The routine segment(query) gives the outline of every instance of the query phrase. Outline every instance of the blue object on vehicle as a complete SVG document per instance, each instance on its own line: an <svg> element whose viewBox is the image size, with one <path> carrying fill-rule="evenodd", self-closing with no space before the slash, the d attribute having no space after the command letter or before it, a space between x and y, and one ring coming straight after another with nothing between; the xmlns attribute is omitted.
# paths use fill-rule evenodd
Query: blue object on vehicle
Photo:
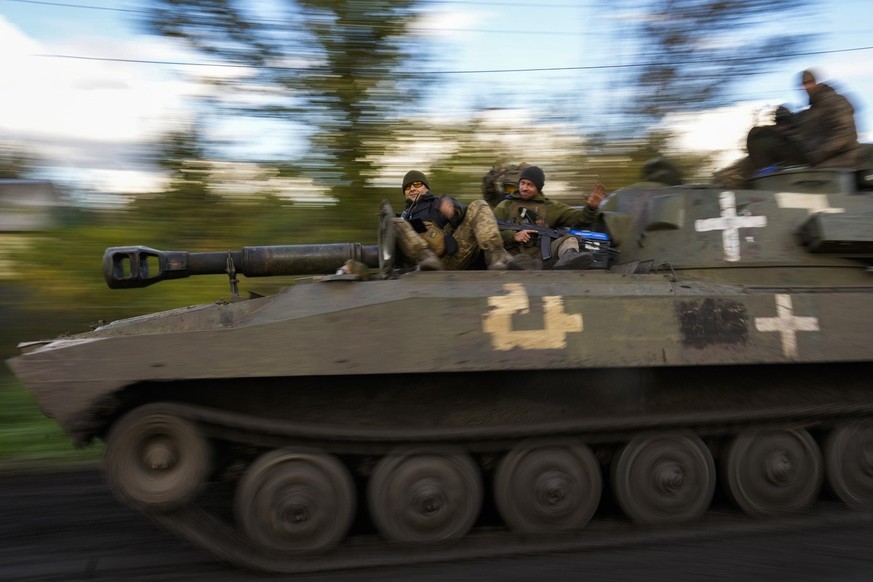
<svg viewBox="0 0 873 582"><path fill-rule="evenodd" d="M609 237L606 233L594 231L586 230L577 230L573 229L568 232L574 236L586 239L592 240L609 241Z"/></svg>
<svg viewBox="0 0 873 582"><path fill-rule="evenodd" d="M778 164L774 164L767 167L761 169L755 172L753 176L757 177L769 175L776 172L780 170L780 166Z"/></svg>

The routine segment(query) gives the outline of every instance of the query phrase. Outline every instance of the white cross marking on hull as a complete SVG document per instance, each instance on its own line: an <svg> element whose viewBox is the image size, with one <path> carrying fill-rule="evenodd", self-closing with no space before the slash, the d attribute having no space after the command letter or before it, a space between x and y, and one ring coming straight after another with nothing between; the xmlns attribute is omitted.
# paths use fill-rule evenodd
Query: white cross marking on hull
<svg viewBox="0 0 873 582"><path fill-rule="evenodd" d="M767 222L766 216L738 216L736 212L735 193L730 191L725 191L719 195L721 214L719 218L701 219L695 220L695 229L699 232L721 230L723 242L725 261L735 262L740 260L740 249L739 228L760 228L766 226Z"/></svg>
<svg viewBox="0 0 873 582"><path fill-rule="evenodd" d="M777 317L769 317L755 318L756 330L764 332L778 332L782 334L782 344L783 352L786 357L797 358L797 344L796 331L819 331L818 318L814 317L794 317L793 312L792 296L785 294L776 294Z"/></svg>

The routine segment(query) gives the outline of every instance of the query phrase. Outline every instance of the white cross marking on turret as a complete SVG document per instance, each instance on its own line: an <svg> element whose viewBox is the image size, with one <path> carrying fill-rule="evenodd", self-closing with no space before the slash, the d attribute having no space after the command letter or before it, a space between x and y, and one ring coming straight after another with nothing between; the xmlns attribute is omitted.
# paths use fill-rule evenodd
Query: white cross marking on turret
<svg viewBox="0 0 873 582"><path fill-rule="evenodd" d="M767 317L755 318L756 330L764 332L781 332L783 352L786 357L793 358L797 357L797 346L796 331L819 331L818 318L814 317L795 317L793 313L792 297L787 294L777 294L776 297L777 317Z"/></svg>
<svg viewBox="0 0 873 582"><path fill-rule="evenodd" d="M792 208L805 209L810 215L818 212L831 213L844 213L846 209L840 208L833 208L829 206L828 196L825 194L808 194L783 192L775 194L778 206L781 208Z"/></svg>
<svg viewBox="0 0 873 582"><path fill-rule="evenodd" d="M724 251L724 257L726 261L734 262L740 260L740 251L739 228L758 228L766 226L767 222L766 216L738 216L736 212L735 193L730 191L725 191L719 195L721 214L719 218L701 219L695 220L695 229L699 232L718 230L722 231Z"/></svg>

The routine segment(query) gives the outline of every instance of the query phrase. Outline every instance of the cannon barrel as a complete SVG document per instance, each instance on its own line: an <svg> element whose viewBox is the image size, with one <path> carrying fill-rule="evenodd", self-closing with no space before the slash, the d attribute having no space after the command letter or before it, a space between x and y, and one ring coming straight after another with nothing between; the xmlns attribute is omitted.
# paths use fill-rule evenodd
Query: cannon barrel
<svg viewBox="0 0 873 582"><path fill-rule="evenodd" d="M162 251L143 246L113 247L106 249L103 259L103 273L108 286L112 289L145 287L165 279L184 278L193 275L224 274L241 274L247 277L256 277L290 275L308 275L333 273L349 259L359 261L370 267L379 267L379 246L365 246L358 243L333 243L328 244L258 246L246 247L238 251L202 252L172 251Z"/></svg>

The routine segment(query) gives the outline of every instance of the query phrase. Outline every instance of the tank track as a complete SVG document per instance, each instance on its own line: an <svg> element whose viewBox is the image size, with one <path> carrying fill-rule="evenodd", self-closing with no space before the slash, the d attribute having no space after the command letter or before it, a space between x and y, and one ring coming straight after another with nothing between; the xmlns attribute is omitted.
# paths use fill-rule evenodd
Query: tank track
<svg viewBox="0 0 873 582"><path fill-rule="evenodd" d="M538 424L530 426L429 428L413 430L375 429L339 429L316 424L292 423L186 403L162 402L142 406L152 413L176 416L196 424L209 439L262 451L280 447L298 447L323 451L345 458L378 457L400 445L460 448L475 456L484 472L492 471L494 458L521 441L543 439L577 438L594 447L606 475L614 450L630 439L649 432L691 431L718 449L723 441L747 428L809 429L823 434L840 420L873 418L873 403L815 404L763 409L745 413L668 414L629 419L591 419ZM461 541L428 545L400 544L385 541L371 528L352 534L328 552L305 554L282 553L254 543L233 524L233 519L199 500L168 512L144 511L148 517L166 529L215 555L219 560L250 570L286 574L382 566L391 566L548 552L582 550L675 539L708 533L766 527L781 527L805 516L786 515L780 519L755 519L736 509L726 511L710 507L700 521L691 523L647 525L599 511L583 530L559 534L527 535L510 532L497 518L495 523L478 523ZM353 467L359 495L369 474L362 463ZM815 508L804 517L815 516L819 509ZM843 507L837 515L849 513ZM487 485L484 496L491 497Z"/></svg>
<svg viewBox="0 0 873 582"><path fill-rule="evenodd" d="M686 540L766 532L771 533L854 522L873 523L873 514L854 512L836 502L825 502L806 514L785 516L764 520L749 517L737 511L712 511L701 521L680 526L642 526L622 520L597 518L582 531L567 534L535 537L519 535L500 529L473 532L454 545L446 547L402 547L384 542L376 536L362 536L346 542L338 548L326 554L297 557L265 552L241 535L233 526L196 506L175 512L150 515L151 520L169 532L211 553L219 560L233 566L267 574L298 574L368 568L409 566L421 564L551 553L585 551L658 543L676 543Z"/></svg>

